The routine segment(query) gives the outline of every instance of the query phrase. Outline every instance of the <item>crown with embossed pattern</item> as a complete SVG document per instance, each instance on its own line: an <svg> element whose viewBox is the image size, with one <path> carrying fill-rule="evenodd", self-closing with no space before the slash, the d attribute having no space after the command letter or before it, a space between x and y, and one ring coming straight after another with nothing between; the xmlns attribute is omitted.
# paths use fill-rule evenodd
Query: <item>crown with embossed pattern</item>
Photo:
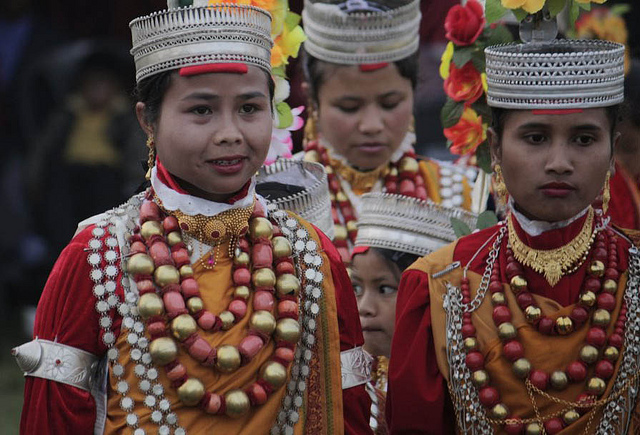
<svg viewBox="0 0 640 435"><path fill-rule="evenodd" d="M451 223L452 218L460 219L473 229L476 225L477 215L458 208L445 207L428 200L421 200L401 195L384 193L368 193L361 196L361 209L358 220L358 231L355 245L384 248L423 256L435 251L457 239Z"/></svg>
<svg viewBox="0 0 640 435"><path fill-rule="evenodd" d="M382 4L363 0L349 0L342 3L316 2L305 0L302 14L304 27L307 38L304 45L306 51L318 59L336 64L361 65L394 62L405 58L416 52L419 48L420 0L414 0L403 6L391 9Z"/></svg>
<svg viewBox="0 0 640 435"><path fill-rule="evenodd" d="M181 2L177 0L168 0L168 9L135 19L130 23L133 47L131 51L136 65L136 82L150 76L165 71L187 67L218 63L242 63L259 67L270 73L271 50L273 43L271 37L271 16L267 11L253 6L221 3L210 5L207 0L194 0L190 6L180 7Z"/></svg>

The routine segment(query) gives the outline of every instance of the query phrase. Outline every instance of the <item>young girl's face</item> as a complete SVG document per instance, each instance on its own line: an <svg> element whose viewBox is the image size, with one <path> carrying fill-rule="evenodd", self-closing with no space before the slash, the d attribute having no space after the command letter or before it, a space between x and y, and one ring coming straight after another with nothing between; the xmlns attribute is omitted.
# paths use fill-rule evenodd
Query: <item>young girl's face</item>
<svg viewBox="0 0 640 435"><path fill-rule="evenodd" d="M371 354L375 356L389 356L394 328L397 291L400 279L400 270L396 265L390 262L373 249L369 249L366 253L355 255L352 262L352 283L355 291L365 343L364 348Z"/></svg>
<svg viewBox="0 0 640 435"><path fill-rule="evenodd" d="M164 96L157 125L143 127L153 134L158 158L183 188L193 195L216 201L224 201L240 190L262 165L267 155L272 133L272 118L267 75L260 69L250 65L246 74L212 73L183 77L175 74ZM137 112L144 112L144 103L138 103Z"/></svg>
<svg viewBox="0 0 640 435"><path fill-rule="evenodd" d="M318 91L318 126L321 136L329 142L336 152L345 157L350 164L361 169L373 169L389 162L392 154L401 144L411 123L413 107L413 91L410 79L402 77L395 63L375 71L363 72L356 66L332 66L327 69L324 80Z"/></svg>

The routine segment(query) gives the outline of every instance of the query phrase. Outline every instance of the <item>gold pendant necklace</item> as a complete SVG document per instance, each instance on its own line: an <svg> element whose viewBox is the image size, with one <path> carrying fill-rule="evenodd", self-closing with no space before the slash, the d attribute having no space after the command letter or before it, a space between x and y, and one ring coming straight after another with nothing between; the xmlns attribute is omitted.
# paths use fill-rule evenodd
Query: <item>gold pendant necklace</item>
<svg viewBox="0 0 640 435"><path fill-rule="evenodd" d="M568 272L574 265L586 256L595 237L596 231L593 230L594 210L590 207L583 226L579 234L567 244L558 248L547 250L542 250L534 249L526 245L518 236L513 223L513 216L510 214L508 218L508 240L516 260L521 264L531 268L538 273L543 274L548 283L553 287L557 284L564 274Z"/></svg>
<svg viewBox="0 0 640 435"><path fill-rule="evenodd" d="M354 192L358 192L365 193L370 191L378 180L384 179L390 170L389 164L385 164L370 171L363 172L355 169L339 160L329 156L329 163L333 170L341 176L351 187Z"/></svg>

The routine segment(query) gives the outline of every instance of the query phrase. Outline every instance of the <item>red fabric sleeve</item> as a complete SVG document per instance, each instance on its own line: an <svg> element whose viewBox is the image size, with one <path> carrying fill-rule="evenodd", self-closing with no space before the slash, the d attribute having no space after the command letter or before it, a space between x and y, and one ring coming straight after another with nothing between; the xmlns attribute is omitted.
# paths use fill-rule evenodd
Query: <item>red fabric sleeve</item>
<svg viewBox="0 0 640 435"><path fill-rule="evenodd" d="M92 292L93 284L89 276L91 268L87 261L87 254L84 250L91 235L89 228L79 234L63 251L57 261L47 281L38 305L34 330L34 337L53 341L84 350L99 356L105 354L106 348L102 342L95 304L96 300ZM24 400L20 430L21 434L30 434L93 433L95 418L95 401L89 392L61 383L34 377L26 377Z"/></svg>
<svg viewBox="0 0 640 435"><path fill-rule="evenodd" d="M338 322L341 345L341 351L364 345L364 339L362 333L355 295L349 277L338 252L326 235L316 229L321 242L322 248L329 259L334 283L338 314ZM371 400L365 389L364 384L343 390L343 411L345 426L345 434L359 435L373 433L369 425Z"/></svg>
<svg viewBox="0 0 640 435"><path fill-rule="evenodd" d="M386 412L390 434L438 434L454 433L454 419L452 411L448 406L448 396L446 383L438 368L432 336L428 282L427 274L418 270L408 270L402 276L397 297L396 310L396 320L390 359Z"/></svg>

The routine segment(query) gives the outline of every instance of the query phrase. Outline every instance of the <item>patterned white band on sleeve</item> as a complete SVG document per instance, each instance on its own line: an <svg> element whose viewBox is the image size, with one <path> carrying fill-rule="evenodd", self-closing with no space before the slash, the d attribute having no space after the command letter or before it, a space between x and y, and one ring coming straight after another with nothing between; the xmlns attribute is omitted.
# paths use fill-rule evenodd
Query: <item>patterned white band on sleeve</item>
<svg viewBox="0 0 640 435"><path fill-rule="evenodd" d="M343 390L367 383L370 379L372 366L373 357L368 354L362 347L358 347L341 352L340 357L341 361L342 383L342 388Z"/></svg>

